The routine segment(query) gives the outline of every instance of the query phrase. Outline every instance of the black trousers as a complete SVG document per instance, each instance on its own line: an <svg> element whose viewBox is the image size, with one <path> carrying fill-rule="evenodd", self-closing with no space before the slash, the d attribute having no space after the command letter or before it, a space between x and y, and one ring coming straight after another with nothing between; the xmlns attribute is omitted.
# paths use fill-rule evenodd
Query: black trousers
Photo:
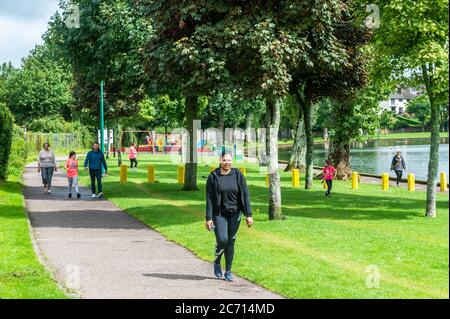
<svg viewBox="0 0 450 319"><path fill-rule="evenodd" d="M234 246L237 234L241 220L241 212L234 212L219 216L214 216L213 220L215 227L214 229L216 238L215 263L220 265L220 261L223 254L225 255L226 271L230 271L234 257Z"/></svg>
<svg viewBox="0 0 450 319"><path fill-rule="evenodd" d="M328 188L327 189L326 193L329 195L331 191L332 187L332 180L325 180Z"/></svg>
<svg viewBox="0 0 450 319"><path fill-rule="evenodd" d="M101 173L101 169L89 169L89 171L91 182L91 189L93 194L97 193L96 192L96 188L95 181L97 180L98 187L98 191L99 193L102 192L102 183L101 179L102 179Z"/></svg>
<svg viewBox="0 0 450 319"><path fill-rule="evenodd" d="M402 177L403 170L395 170L396 175L397 177L396 181L397 185L398 186L401 181Z"/></svg>
<svg viewBox="0 0 450 319"><path fill-rule="evenodd" d="M138 162L136 158L129 159L130 161L130 168L133 168L133 164L134 162L134 167L136 167L137 169Z"/></svg>

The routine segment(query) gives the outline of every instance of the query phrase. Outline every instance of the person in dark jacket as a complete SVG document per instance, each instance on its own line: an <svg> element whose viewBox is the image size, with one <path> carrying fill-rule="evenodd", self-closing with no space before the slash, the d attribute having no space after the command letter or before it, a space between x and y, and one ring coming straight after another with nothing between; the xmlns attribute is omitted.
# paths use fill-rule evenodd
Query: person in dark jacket
<svg viewBox="0 0 450 319"><path fill-rule="evenodd" d="M403 171L404 170L406 170L406 165L403 157L400 150L397 150L397 151L392 160L391 166L391 170L394 170L396 174L397 178L396 180L397 186L398 187L400 182L401 182Z"/></svg>
<svg viewBox="0 0 450 319"><path fill-rule="evenodd" d="M103 153L99 149L99 144L94 142L93 146L93 150L89 151L84 162L85 171L88 167L91 180L92 199L96 197L100 198L103 196L102 187L102 165L105 170L105 176L107 176L107 166L105 158ZM95 180L97 180L98 188L98 196L96 192Z"/></svg>
<svg viewBox="0 0 450 319"><path fill-rule="evenodd" d="M205 225L208 230L214 230L216 238L216 245L214 265L214 273L217 278L222 278L221 259L222 255L225 254L226 270L224 275L225 281L232 281L233 279L231 272L232 263L234 256L234 246L238 229L241 221L242 213L245 214L247 226L250 227L253 223L249 194L245 178L239 169L232 168L232 155L229 153L223 153L221 157L220 167L210 173L207 180L206 187L206 221Z"/></svg>

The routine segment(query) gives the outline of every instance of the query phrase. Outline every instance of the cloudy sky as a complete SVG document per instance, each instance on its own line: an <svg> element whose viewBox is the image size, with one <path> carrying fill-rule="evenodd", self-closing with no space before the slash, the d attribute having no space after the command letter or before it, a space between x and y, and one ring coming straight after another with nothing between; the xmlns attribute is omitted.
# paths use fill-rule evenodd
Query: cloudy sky
<svg viewBox="0 0 450 319"><path fill-rule="evenodd" d="M43 42L41 38L42 34L46 31L48 22L51 16L57 11L59 0L0 0L0 63L11 61L15 67L20 66L22 58L28 55L29 51L34 48L35 45Z"/></svg>

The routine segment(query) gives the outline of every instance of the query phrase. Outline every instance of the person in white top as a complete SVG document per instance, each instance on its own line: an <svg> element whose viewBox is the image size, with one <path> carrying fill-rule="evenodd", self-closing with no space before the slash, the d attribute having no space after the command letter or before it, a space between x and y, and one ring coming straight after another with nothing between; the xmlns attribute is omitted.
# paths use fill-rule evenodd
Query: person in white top
<svg viewBox="0 0 450 319"><path fill-rule="evenodd" d="M54 152L50 149L50 145L47 141L43 146L44 149L40 151L38 158L38 173L41 173L42 179L44 186L44 191L46 194L51 193L51 185L53 174L57 170L56 158Z"/></svg>

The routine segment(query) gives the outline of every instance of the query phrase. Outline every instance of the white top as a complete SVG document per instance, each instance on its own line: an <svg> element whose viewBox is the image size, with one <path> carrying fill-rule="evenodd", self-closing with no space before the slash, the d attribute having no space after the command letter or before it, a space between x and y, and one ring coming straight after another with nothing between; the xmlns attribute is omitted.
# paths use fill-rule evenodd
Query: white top
<svg viewBox="0 0 450 319"><path fill-rule="evenodd" d="M56 160L55 155L52 150L47 151L43 150L41 150L39 154L38 159L39 162L41 167L45 168L48 167L52 167L56 166Z"/></svg>

